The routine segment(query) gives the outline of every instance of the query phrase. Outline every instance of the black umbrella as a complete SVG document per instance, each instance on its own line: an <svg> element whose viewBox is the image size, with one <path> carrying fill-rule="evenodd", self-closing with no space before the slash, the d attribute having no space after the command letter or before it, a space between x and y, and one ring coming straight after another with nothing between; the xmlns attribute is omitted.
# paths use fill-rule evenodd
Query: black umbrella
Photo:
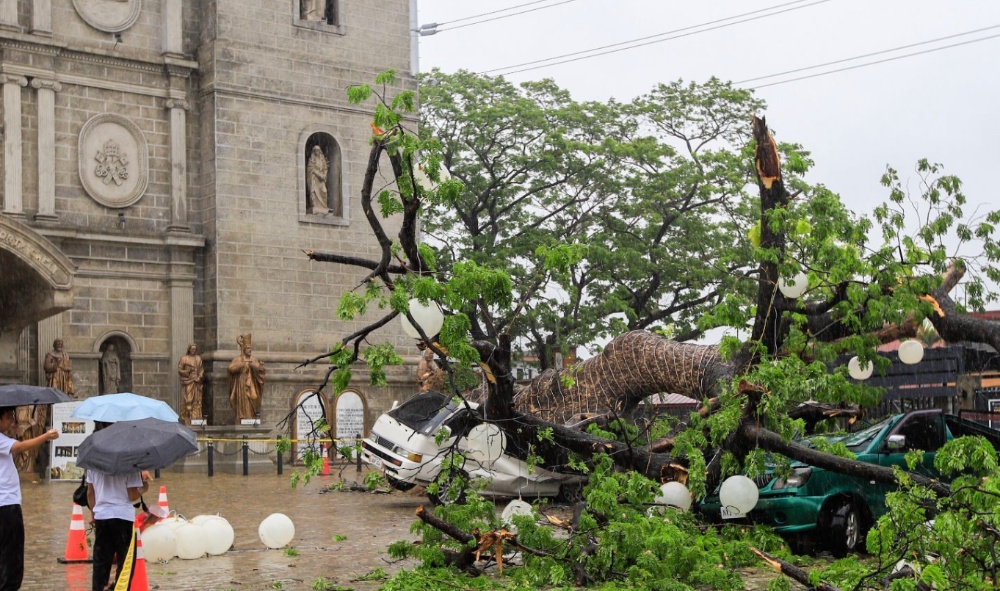
<svg viewBox="0 0 1000 591"><path fill-rule="evenodd" d="M142 470L161 469L198 450L194 432L180 423L151 418L117 422L88 436L79 447L77 465L109 474L122 474Z"/></svg>
<svg viewBox="0 0 1000 591"><path fill-rule="evenodd" d="M0 407L38 405L52 404L73 401L72 398L57 388L18 384L0 386Z"/></svg>

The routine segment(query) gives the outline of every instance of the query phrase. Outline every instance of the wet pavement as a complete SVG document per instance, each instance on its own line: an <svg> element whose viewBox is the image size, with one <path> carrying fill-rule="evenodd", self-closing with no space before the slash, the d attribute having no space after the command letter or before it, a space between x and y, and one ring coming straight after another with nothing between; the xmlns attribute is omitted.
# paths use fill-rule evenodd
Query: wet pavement
<svg viewBox="0 0 1000 591"><path fill-rule="evenodd" d="M381 583L354 581L378 566L392 574L407 564L391 564L385 551L394 541L417 539L409 531L417 507L426 502L426 497L402 493L320 492L340 480L335 475L315 477L309 485L292 489L288 468L284 475L244 475L218 474L211 478L203 474L163 472L145 496L147 504L156 504L160 485L166 486L170 509L190 518L200 514L220 514L230 521L235 533L234 548L222 555L192 560L173 559L164 563L146 562L150 588L162 591L190 591L309 590L318 578L359 591L375 591ZM60 482L53 483L21 481L26 532L25 591L90 591L91 564L59 564L57 558L63 557L72 513L71 495L78 483ZM290 557L284 550L270 550L258 539L258 525L271 513L285 513L295 524L295 537L291 545L298 554ZM350 483L363 477L351 468L343 474Z"/></svg>

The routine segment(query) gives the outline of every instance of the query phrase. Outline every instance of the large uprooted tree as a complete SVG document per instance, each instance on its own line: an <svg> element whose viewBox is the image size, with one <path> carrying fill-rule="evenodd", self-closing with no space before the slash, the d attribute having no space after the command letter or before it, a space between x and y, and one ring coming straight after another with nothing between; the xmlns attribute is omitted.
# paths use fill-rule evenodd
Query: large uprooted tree
<svg viewBox="0 0 1000 591"><path fill-rule="evenodd" d="M358 104L375 99L372 145L361 196L364 214L381 248L381 258L368 260L322 252L308 252L311 259L360 268L358 288L345 294L338 311L345 319L382 304L385 315L316 360L328 358L335 390L348 384L352 364L364 358L375 381L384 378L383 367L400 360L390 346L372 343L374 332L405 313L449 372L448 384L457 397L469 387L469 367L479 365L488 382L484 415L537 462L547 466L616 467L615 474L642 475L658 483L682 474L695 495L703 495L728 474L759 471L777 456L904 487L911 511L876 530L886 542L878 564L838 575L856 588L879 588L893 584L928 585L927 580L980 582L983 589L997 581L1000 504L995 454L984 453L985 441L964 442L947 457L966 474L948 483L827 453L791 441L805 424L789 412L808 397L833 407L872 405L880 395L832 364L838 356L848 352L881 370L887 361L875 354L877 344L912 335L926 318L946 341L974 341L1000 350L1000 324L971 317L950 295L961 278L972 305L989 301L982 279L997 281L1000 250L993 237L1000 213L990 212L966 222L959 181L926 162L918 164L920 189L911 195L891 168L882 179L890 197L874 213L874 223L848 213L837 196L819 186L791 191L784 179L781 154L763 118L753 117L747 158L752 158L759 201L758 224L745 229L756 265L737 288L718 295L716 307L699 323L699 331L718 326L737 327L746 338L724 337L719 345L685 344L651 332L631 331L614 338L600 354L566 369L550 369L523 388L516 387L512 372L512 346L507 325L517 322L521 301L513 300L508 260L452 260L446 275L438 270L434 249L420 242L419 217L427 207L446 208L466 199L464 183L448 176L439 143L408 130L403 114L414 109L414 93L386 94L394 75L384 72L373 86L352 87L349 98ZM465 532L423 511L423 518L460 542L461 551L441 551L445 560L467 567L505 540L579 584L599 578L627 580L647 588L687 588L692 579L663 581L666 556L684 543L677 540L661 551L653 542L634 555L595 532L608 525L629 487L621 482L612 505L600 506L597 483L588 499L590 515L570 528L577 551L561 554L505 530ZM963 519L941 519L945 514L966 516L969 550L948 556L946 565L929 565L920 574L888 575L892 554L921 556L909 526L937 514L942 527L958 528ZM617 419L630 417L642 399L659 392L681 393L703 401L698 413L673 431L638 430ZM552 244L537 252L546 273L559 274L580 263L584 239L574 244ZM448 312L440 335L427 335L407 310L411 298L438 303ZM778 288L780 282L802 272L808 276L809 288L804 297L790 300ZM976 242L977 256L958 260L951 255L960 244ZM383 221L389 216L401 216L399 235L390 238ZM808 576L785 561L773 559L789 575L803 580ZM558 586L561 574L535 583ZM581 415L590 418L581 425L566 426ZM880 234L881 245L872 246L872 234Z"/></svg>

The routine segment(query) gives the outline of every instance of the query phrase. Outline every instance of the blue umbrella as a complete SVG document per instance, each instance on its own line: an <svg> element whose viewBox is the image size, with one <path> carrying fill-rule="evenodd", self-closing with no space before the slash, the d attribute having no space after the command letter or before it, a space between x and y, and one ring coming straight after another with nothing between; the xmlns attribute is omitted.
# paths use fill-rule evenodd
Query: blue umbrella
<svg viewBox="0 0 1000 591"><path fill-rule="evenodd" d="M111 474L120 474L138 471L164 468L178 460L197 451L196 434L176 421L169 422L151 418L132 421L120 421L88 436L79 446L77 462L78 466Z"/></svg>
<svg viewBox="0 0 1000 591"><path fill-rule="evenodd" d="M74 411L71 416L73 417L111 423L149 418L156 418L164 421L177 422L179 418L177 413L164 402L132 393L118 393L90 397L83 401Z"/></svg>
<svg viewBox="0 0 1000 591"><path fill-rule="evenodd" d="M74 400L57 388L18 384L0 386L0 407L13 406L23 406L43 404L51 404L65 402L70 402Z"/></svg>

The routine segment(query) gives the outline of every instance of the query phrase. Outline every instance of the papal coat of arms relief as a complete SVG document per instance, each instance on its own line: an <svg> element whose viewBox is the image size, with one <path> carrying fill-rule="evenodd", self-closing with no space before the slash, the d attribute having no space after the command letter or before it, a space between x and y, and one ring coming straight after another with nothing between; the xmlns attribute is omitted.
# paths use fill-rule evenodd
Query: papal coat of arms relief
<svg viewBox="0 0 1000 591"><path fill-rule="evenodd" d="M90 26L101 31L112 33L116 33L124 31L131 27L137 20L141 9L141 0L73 0L73 4L80 17Z"/></svg>
<svg viewBox="0 0 1000 591"><path fill-rule="evenodd" d="M93 117L85 123L80 132L78 151L78 171L83 188L96 201L110 208L125 208L137 202L145 192L148 182L148 149L146 139L137 125L128 118L116 114L106 113Z"/></svg>
<svg viewBox="0 0 1000 591"><path fill-rule="evenodd" d="M114 183L119 186L128 179L128 159L127 155L121 151L121 147L116 141L109 139L104 145L102 150L98 151L95 157L98 163L94 171L95 175L99 178L103 180L104 184Z"/></svg>

